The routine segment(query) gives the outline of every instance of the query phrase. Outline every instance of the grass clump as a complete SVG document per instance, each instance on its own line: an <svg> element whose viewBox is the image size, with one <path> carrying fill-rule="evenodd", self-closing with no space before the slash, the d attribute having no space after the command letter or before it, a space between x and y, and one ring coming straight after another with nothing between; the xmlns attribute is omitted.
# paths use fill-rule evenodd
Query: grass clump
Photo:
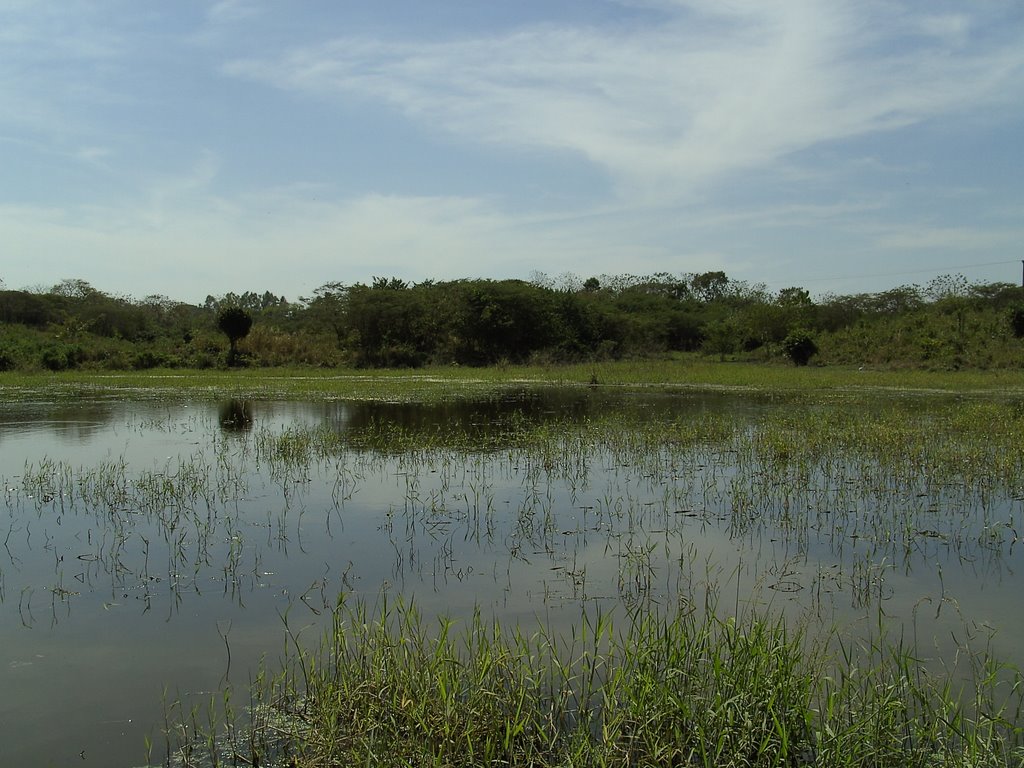
<svg viewBox="0 0 1024 768"><path fill-rule="evenodd" d="M445 618L427 624L415 606L399 603L375 612L341 600L322 645L306 651L293 633L289 666L260 697L283 711L246 739L246 754L233 753L238 764L313 766L637 766L872 766L1024 766L1020 723L1021 675L983 660L990 670L964 698L924 674L910 651L877 643L832 654L822 642L765 616L719 619L712 604L665 615L649 611L630 611L621 626L607 614L586 613L567 634L505 628L477 613L464 623Z"/></svg>

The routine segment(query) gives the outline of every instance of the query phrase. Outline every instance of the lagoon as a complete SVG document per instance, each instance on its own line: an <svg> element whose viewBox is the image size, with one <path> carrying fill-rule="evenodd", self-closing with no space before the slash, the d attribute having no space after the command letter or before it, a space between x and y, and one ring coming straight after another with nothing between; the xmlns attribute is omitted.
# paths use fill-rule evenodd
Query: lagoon
<svg viewBox="0 0 1024 768"><path fill-rule="evenodd" d="M916 647L922 668L963 682L973 671L954 662L978 651L1021 665L1024 493L1020 433L1022 405L1007 397L930 394L791 399L763 394L516 386L494 395L428 404L170 397L129 399L96 393L0 406L0 650L0 736L5 764L132 766L161 763L175 746L204 728L210 702L223 709L225 697L243 718L250 683L262 669L279 668L293 638L315 646L341 593L374 606L401 596L429 616L469 617L477 610L506 624L568 633L584 612L666 611L703 602L710 591L728 611L774 613L855 644L886 636Z"/></svg>

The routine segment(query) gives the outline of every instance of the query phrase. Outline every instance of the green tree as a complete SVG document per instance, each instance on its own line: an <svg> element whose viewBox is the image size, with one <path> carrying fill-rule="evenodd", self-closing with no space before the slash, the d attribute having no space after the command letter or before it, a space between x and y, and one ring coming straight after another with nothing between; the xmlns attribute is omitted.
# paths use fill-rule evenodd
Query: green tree
<svg viewBox="0 0 1024 768"><path fill-rule="evenodd" d="M333 332L339 349L343 347L349 330L348 309L348 287L339 281L332 281L324 284L315 290L312 298L301 300L306 302L308 319L317 327L328 329Z"/></svg>
<svg viewBox="0 0 1024 768"><path fill-rule="evenodd" d="M412 286L397 278L374 278L372 286L356 284L347 289L345 296L345 310L347 338L355 364L362 367L417 367L427 363L433 357L443 333L438 324L445 314L429 304L429 298L438 292L430 285Z"/></svg>
<svg viewBox="0 0 1024 768"><path fill-rule="evenodd" d="M1024 305L1012 309L1010 313L1010 325L1015 337L1020 338L1024 338Z"/></svg>
<svg viewBox="0 0 1024 768"><path fill-rule="evenodd" d="M516 280L491 281L479 280L462 284L454 331L459 339L456 355L459 362L474 365L490 364L503 360L522 362L528 359L531 353L556 346L565 338L558 299L561 294L553 290Z"/></svg>
<svg viewBox="0 0 1024 768"><path fill-rule="evenodd" d="M53 295L79 299L86 298L99 292L86 281L81 279L65 279L53 286L49 292Z"/></svg>
<svg viewBox="0 0 1024 768"><path fill-rule="evenodd" d="M798 366L806 366L813 355L817 354L818 350L816 343L806 331L800 330L795 330L790 332L782 342L782 348L793 363Z"/></svg>
<svg viewBox="0 0 1024 768"><path fill-rule="evenodd" d="M217 318L218 328L228 337L230 345L227 361L228 366L234 366L237 362L237 342L247 336L252 326L253 321L251 313L247 310L238 306L226 306L219 310Z"/></svg>
<svg viewBox="0 0 1024 768"><path fill-rule="evenodd" d="M14 291L0 290L0 322L7 323L17 323L27 326L43 328L48 324L59 320L61 302L46 294L35 294L24 291Z"/></svg>
<svg viewBox="0 0 1024 768"><path fill-rule="evenodd" d="M710 271L695 275L691 278L690 287L693 293L700 301L709 302L721 299L725 294L730 280L723 271Z"/></svg>
<svg viewBox="0 0 1024 768"><path fill-rule="evenodd" d="M737 345L737 329L735 323L730 319L720 319L708 324L702 346L706 353L719 355L719 361L725 361L727 355L736 351Z"/></svg>
<svg viewBox="0 0 1024 768"><path fill-rule="evenodd" d="M805 289L795 286L786 288L780 290L776 301L778 305L788 307L809 307L813 305L809 292Z"/></svg>

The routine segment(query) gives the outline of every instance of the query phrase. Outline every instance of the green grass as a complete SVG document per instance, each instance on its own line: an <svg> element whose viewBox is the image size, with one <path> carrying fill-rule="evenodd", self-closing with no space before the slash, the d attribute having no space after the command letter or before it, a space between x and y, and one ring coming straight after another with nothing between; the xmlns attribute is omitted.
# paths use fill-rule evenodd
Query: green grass
<svg viewBox="0 0 1024 768"><path fill-rule="evenodd" d="M0 373L0 391L9 399L44 396L71 396L84 389L99 393L131 393L135 396L180 396L184 394L213 397L336 399L430 402L478 395L485 396L513 387L532 385L721 389L789 395L870 392L972 392L1024 396L1024 370L960 371L884 370L710 362L698 356L678 356L673 359L556 366L505 366L485 368L448 367L399 370L257 368L236 370L110 372Z"/></svg>
<svg viewBox="0 0 1024 768"><path fill-rule="evenodd" d="M946 682L923 675L909 650L879 642L845 649L839 657L826 652L822 642L765 615L721 617L712 596L700 607L669 613L635 611L619 615L583 614L572 634L560 637L537 629L506 628L477 614L462 622L443 617L428 625L414 606L398 603L373 611L364 604L338 601L330 628L319 647L307 651L293 634L286 671L256 688L252 730L224 729L234 740L207 738L212 763L262 765L319 766L643 766L877 768L1024 766L1020 721L1021 677L993 669L963 698Z"/></svg>

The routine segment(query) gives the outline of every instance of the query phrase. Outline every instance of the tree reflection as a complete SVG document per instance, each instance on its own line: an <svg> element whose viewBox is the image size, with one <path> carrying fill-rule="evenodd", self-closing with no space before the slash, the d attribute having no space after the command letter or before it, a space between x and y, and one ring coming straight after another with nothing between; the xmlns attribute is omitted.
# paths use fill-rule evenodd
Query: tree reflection
<svg viewBox="0 0 1024 768"><path fill-rule="evenodd" d="M253 425L252 405L249 401L230 399L219 404L218 408L219 422L222 429L226 432L246 432L251 430Z"/></svg>

